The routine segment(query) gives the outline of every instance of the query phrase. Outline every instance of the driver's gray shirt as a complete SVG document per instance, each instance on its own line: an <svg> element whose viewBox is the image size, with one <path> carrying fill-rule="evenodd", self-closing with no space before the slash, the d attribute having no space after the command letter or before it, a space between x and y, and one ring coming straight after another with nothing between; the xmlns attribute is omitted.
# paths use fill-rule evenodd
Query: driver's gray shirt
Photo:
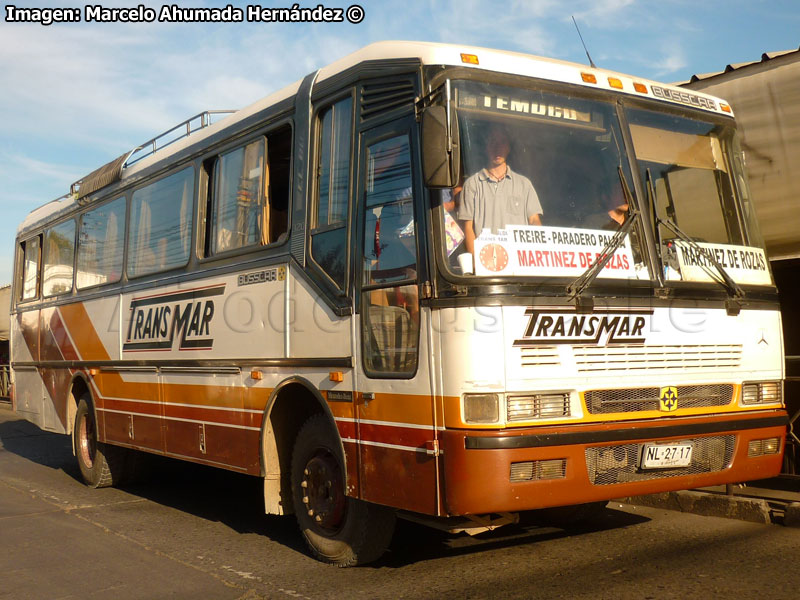
<svg viewBox="0 0 800 600"><path fill-rule="evenodd" d="M490 177L486 169L482 169L465 180L457 213L458 220L472 220L475 237L479 236L484 228L488 228L493 234L509 225L528 225L530 217L543 213L537 193L529 179L507 167L506 174L500 181L496 182Z"/></svg>

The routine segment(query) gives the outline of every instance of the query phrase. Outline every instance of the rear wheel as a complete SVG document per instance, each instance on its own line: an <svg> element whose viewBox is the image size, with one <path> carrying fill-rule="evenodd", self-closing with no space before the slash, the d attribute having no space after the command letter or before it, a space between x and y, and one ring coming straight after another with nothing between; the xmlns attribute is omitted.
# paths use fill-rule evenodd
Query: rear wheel
<svg viewBox="0 0 800 600"><path fill-rule="evenodd" d="M345 474L340 443L328 419L323 415L315 415L306 422L297 436L293 450L291 476L294 507L299 527L312 553L320 560L343 567L367 563L375 560L383 554L391 540L395 523L395 513L391 509L348 497L345 492Z"/></svg>
<svg viewBox="0 0 800 600"><path fill-rule="evenodd" d="M125 467L126 453L125 449L98 442L98 432L93 407L88 394L80 398L76 412L73 437L75 453L82 478L87 485L94 488L108 487L120 483Z"/></svg>

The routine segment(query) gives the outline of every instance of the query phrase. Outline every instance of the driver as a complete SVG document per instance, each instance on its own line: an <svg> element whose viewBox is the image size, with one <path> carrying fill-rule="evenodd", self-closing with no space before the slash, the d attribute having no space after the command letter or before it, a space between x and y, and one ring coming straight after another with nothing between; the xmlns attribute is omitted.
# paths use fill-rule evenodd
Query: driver
<svg viewBox="0 0 800 600"><path fill-rule="evenodd" d="M496 126L489 130L486 143L487 166L465 180L456 218L464 221L466 251L474 254L474 242L485 227L494 233L510 225L541 225L542 208L537 194L530 180L521 174L512 171L506 160L511 148L508 137L504 130Z"/></svg>

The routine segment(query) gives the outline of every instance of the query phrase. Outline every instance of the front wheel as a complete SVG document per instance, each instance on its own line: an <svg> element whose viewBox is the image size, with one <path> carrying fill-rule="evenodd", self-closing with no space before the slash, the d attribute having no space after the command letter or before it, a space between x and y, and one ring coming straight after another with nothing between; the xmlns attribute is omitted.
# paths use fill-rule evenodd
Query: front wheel
<svg viewBox="0 0 800 600"><path fill-rule="evenodd" d="M75 453L82 478L87 485L94 488L99 488L111 486L120 482L125 466L126 453L124 449L99 442L96 421L91 401L87 394L79 400L75 416L73 436Z"/></svg>
<svg viewBox="0 0 800 600"><path fill-rule="evenodd" d="M299 527L312 553L321 561L343 567L365 564L375 560L382 555L390 543L395 523L395 513L391 509L349 497L345 494L345 475L343 458L339 441L329 420L322 414L311 417L303 426L296 439L292 456L291 478L294 508Z"/></svg>

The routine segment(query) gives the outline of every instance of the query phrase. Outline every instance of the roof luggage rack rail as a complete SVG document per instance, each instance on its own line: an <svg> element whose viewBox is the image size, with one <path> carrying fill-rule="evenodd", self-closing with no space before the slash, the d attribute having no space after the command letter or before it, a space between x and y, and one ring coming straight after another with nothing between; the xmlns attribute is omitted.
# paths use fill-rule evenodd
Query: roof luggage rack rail
<svg viewBox="0 0 800 600"><path fill-rule="evenodd" d="M96 191L119 180L123 169L161 150L171 144L211 125L214 115L227 115L238 111L232 110L206 110L184 121L133 149L70 185L70 194L79 201Z"/></svg>
<svg viewBox="0 0 800 600"><path fill-rule="evenodd" d="M232 114L237 110L208 110L195 115L133 149L121 167L124 168L154 154L165 147L198 131L213 124L212 119L215 115Z"/></svg>

